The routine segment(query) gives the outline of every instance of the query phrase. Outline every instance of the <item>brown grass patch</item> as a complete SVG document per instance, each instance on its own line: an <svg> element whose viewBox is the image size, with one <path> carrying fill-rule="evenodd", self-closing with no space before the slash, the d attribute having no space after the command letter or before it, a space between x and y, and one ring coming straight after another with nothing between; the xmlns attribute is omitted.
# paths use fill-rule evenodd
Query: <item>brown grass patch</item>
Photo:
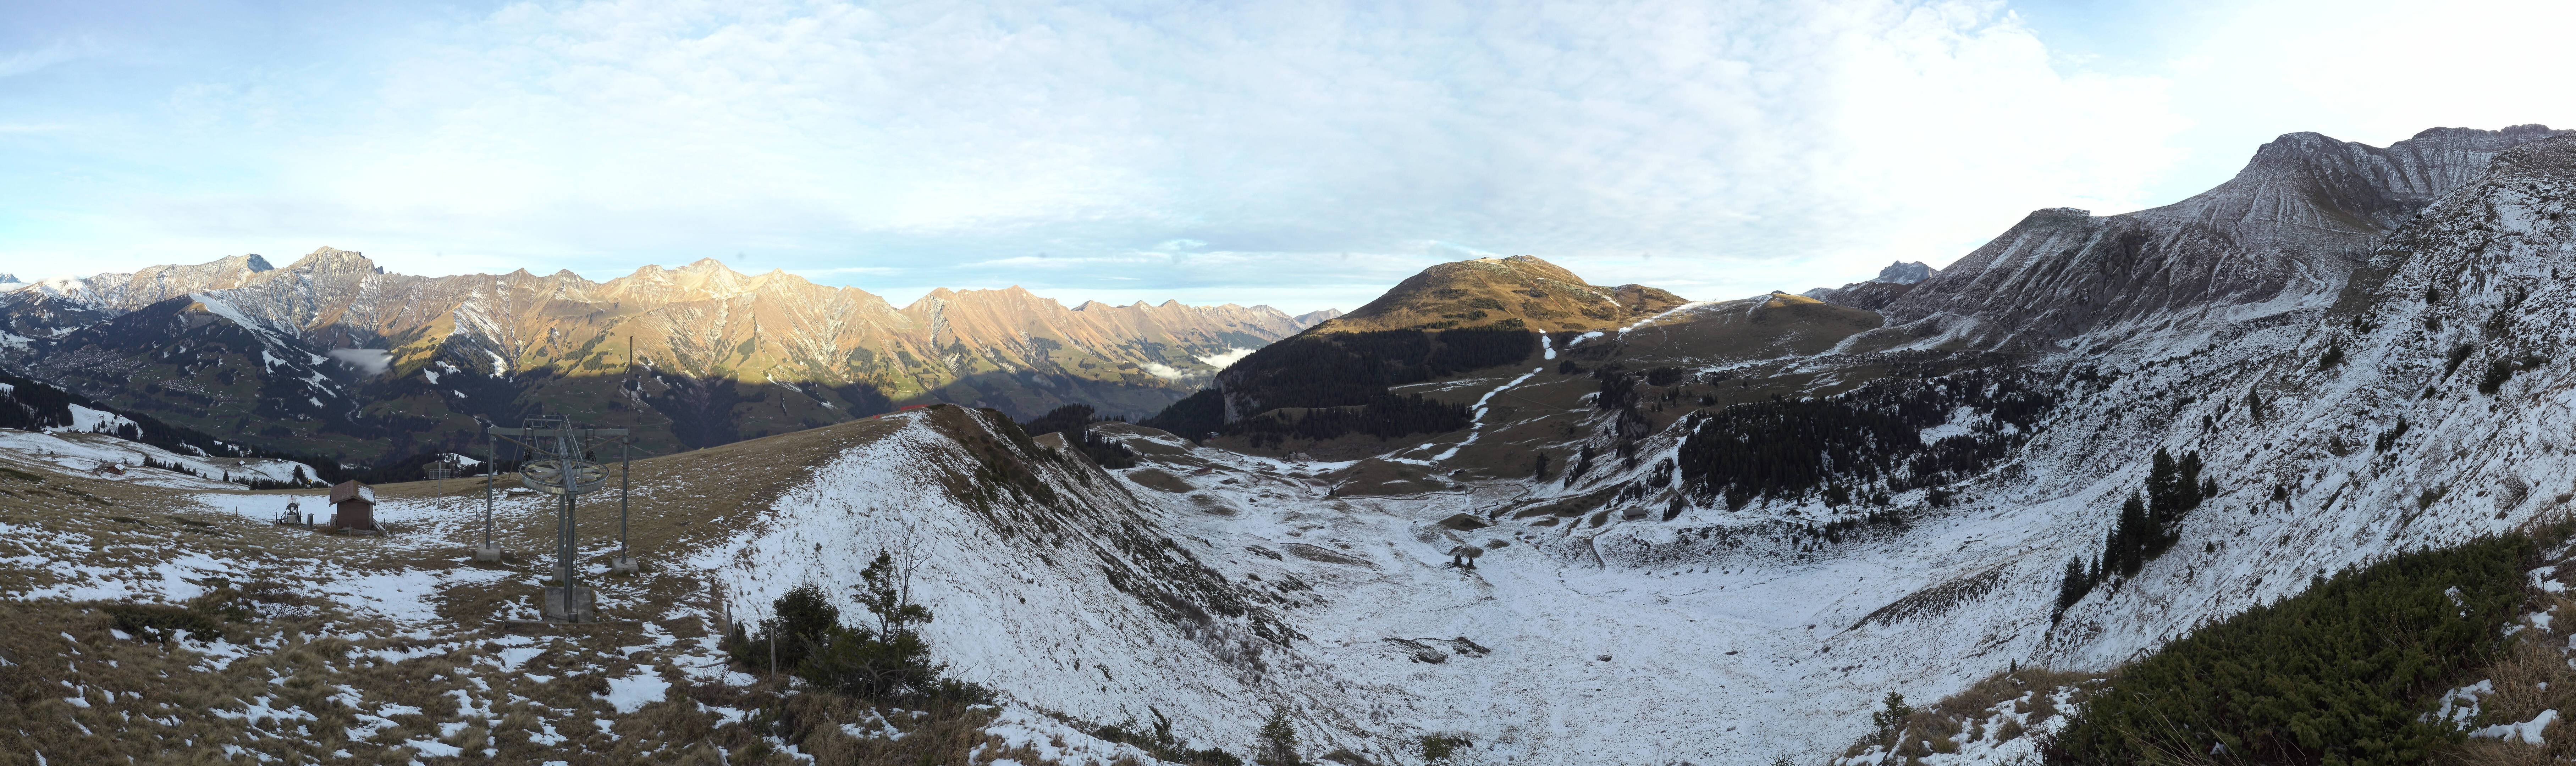
<svg viewBox="0 0 2576 766"><path fill-rule="evenodd" d="M1195 486L1173 474L1157 468L1141 468L1126 474L1126 478L1132 482L1145 487L1168 493L1183 494L1196 491Z"/></svg>

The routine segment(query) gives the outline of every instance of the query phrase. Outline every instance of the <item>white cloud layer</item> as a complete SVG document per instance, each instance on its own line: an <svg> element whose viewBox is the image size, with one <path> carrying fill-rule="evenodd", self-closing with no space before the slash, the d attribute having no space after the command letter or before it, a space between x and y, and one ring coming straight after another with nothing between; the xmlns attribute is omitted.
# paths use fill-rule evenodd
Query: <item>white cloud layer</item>
<svg viewBox="0 0 2576 766"><path fill-rule="evenodd" d="M2206 43L2131 71L2088 71L1997 2L1167 3L1153 5L754 2L573 2L377 19L320 61L276 59L277 41L202 49L203 60L100 61L98 52L137 46L77 29L0 54L0 81L44 96L0 105L0 125L70 127L0 132L0 171L32 181L0 192L0 272L97 271L255 251L290 257L327 243L413 273L569 268L600 277L707 256L905 296L934 285L990 287L1016 283L1068 299L1270 303L1289 311L1353 306L1434 261L1487 253L1542 255L1604 284L1636 280L1701 298L1844 283L1895 259L1946 263L2035 208L2070 205L2110 212L2166 202L2179 174L2204 188L2274 132L2353 125L2379 144L2435 123L2492 127L2538 119L2488 90L2455 87L2459 67L2413 55L2428 44L2376 13L2325 13L2308 3L2216 16ZM2425 109L2392 111L2351 82L2349 65L2423 98ZM2436 21L2433 36L2475 27L2544 49L2537 26ZM80 79L111 76L117 87L73 89Z"/></svg>

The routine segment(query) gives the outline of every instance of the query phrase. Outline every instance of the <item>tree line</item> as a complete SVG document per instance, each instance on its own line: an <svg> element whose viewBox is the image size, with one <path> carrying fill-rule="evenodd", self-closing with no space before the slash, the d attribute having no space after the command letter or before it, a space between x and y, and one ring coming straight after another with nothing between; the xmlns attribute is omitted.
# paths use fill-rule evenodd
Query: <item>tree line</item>
<svg viewBox="0 0 2576 766"><path fill-rule="evenodd" d="M1110 420L1096 416L1096 410L1089 405L1073 404L1063 406L1021 424L1025 432L1033 437L1049 433L1062 433L1066 441L1103 468L1117 469L1133 467L1136 463L1135 453L1123 444L1103 438L1090 430L1089 425Z"/></svg>
<svg viewBox="0 0 2576 766"><path fill-rule="evenodd" d="M1306 333L1265 346L1219 374L1219 387L1203 390L1170 406L1140 424L1197 438L1209 433L1251 433L1324 439L1355 432L1387 437L1455 430L1465 424L1391 394L1389 388L1521 361L1538 351L1538 337L1517 321L1509 320L1491 326L1430 331L1415 329L1346 333ZM1332 408L1367 407L1401 418L1396 424L1371 426L1356 419L1334 416L1290 419L1284 423L1250 424L1260 412L1283 408ZM1259 412L1239 412L1228 422L1225 403L1229 398L1256 406Z"/></svg>
<svg viewBox="0 0 2576 766"><path fill-rule="evenodd" d="M2143 498L2135 491L2124 501L2100 552L2089 564L2080 556L2071 558L2064 571L2055 614L2060 615L2111 577L2134 577L2146 563L2161 556L2179 540L2179 525L2185 516L2218 490L2214 480L2201 478L2202 460L2196 450L2177 459L2161 446L2153 455L2150 473L2145 483Z"/></svg>
<svg viewBox="0 0 2576 766"><path fill-rule="evenodd" d="M70 407L76 405L119 415L129 421L110 430L109 435L179 453L189 453L218 457L264 458L295 461L309 465L317 475L311 478L326 483L337 483L350 477L337 461L221 440L199 431L172 425L143 414L113 410L47 383L12 374L0 373L0 427L40 432L50 428L62 428L74 424ZM254 484L254 489L281 488L294 485L265 486Z"/></svg>
<svg viewBox="0 0 2576 766"><path fill-rule="evenodd" d="M1836 485L1847 496L1871 497L1918 488L1932 488L1974 475L2026 440L2056 401L2013 368L1980 368L1924 379L1884 379L1835 397L1792 399L1781 397L1695 413L1686 419L1678 463L1682 484L1701 499L1723 499L1729 507L1740 507L1755 498L1795 499ZM1925 443L1922 430L1947 423L1961 406L1984 416L1965 433Z"/></svg>
<svg viewBox="0 0 2576 766"><path fill-rule="evenodd" d="M1354 433L1389 439L1417 433L1442 433L1467 428L1472 422L1471 410L1466 405L1445 403L1415 394L1401 396L1383 395L1362 406L1309 409L1291 418L1274 412L1237 423L1232 432L1248 436L1254 447L1275 447L1289 437L1312 440L1324 440Z"/></svg>

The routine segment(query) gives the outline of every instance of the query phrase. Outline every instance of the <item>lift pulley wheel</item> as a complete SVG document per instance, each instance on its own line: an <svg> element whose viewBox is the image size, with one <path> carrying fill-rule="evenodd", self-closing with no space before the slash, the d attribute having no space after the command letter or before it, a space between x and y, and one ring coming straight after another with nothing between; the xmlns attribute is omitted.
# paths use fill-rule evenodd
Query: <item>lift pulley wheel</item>
<svg viewBox="0 0 2576 766"><path fill-rule="evenodd" d="M550 494L586 494L600 489L607 479L605 468L596 462L576 459L546 459L526 463L521 469L522 485Z"/></svg>

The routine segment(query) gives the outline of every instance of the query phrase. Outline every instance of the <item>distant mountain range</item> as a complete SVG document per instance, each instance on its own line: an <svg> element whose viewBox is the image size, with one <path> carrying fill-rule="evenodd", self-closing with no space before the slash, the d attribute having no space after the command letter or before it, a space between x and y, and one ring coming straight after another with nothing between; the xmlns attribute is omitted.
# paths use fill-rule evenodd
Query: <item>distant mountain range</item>
<svg viewBox="0 0 2576 766"><path fill-rule="evenodd" d="M280 269L258 255L29 284L0 295L0 355L26 374L118 408L257 445L374 462L466 446L480 437L479 421L509 422L540 411L639 430L639 441L653 452L700 447L868 416L906 403L940 401L996 408L1023 418L1069 403L1091 404L1105 414L1148 414L1204 385L1224 363L1333 315L1304 320L1267 307L1083 303L1071 308L1023 290L936 290L901 308L861 289L825 287L781 271L745 276L710 258L675 269L650 266L601 283L568 272L422 277L388 273L358 253L325 247Z"/></svg>
<svg viewBox="0 0 2576 766"><path fill-rule="evenodd" d="M637 463L643 571L600 605L615 620L767 631L801 585L836 594L881 583L880 545L930 552L910 595L940 619L917 624L949 673L1003 694L990 722L1064 720L1066 730L915 728L967 759L994 741L1039 742L1101 762L1227 762L1262 729L1289 728L1319 761L1401 763L1446 742L1456 763L1905 763L2130 762L2183 753L2267 763L2357 759L2393 730L2444 743L2412 760L2510 760L2565 751L2566 605L2575 431L2576 134L2525 125L2498 131L2435 129L2385 148L2292 133L2266 145L2233 181L2167 207L2116 215L2042 209L1944 270L1907 262L1843 287L1695 302L1643 285L1599 286L1529 255L1437 264L1346 315L1156 306L1064 308L1017 291L940 292L899 310L862 293L700 264L593 284L566 276L395 277L333 250L279 270L250 258L24 288L0 300L8 356L45 376L0 375L0 492L12 499L0 531L0 601L30 616L11 657L120 651L137 688L219 688L204 706L87 692L102 664L19 662L32 687L68 689L10 734L32 744L101 742L93 728L145 714L126 738L161 748L291 745L411 758L432 739L280 737L254 720L409 715L425 697L480 711L532 697L455 673L312 671L377 712L312 695L260 696L268 682L158 650L119 651L98 610L218 591L178 576L298 570L315 613L225 626L247 664L294 662L284 631L357 637L354 652L464 653L543 598L525 565L454 567L481 509L435 483L376 488L409 530L359 546L268 523L279 496L176 492L87 468L122 454L168 455L224 478L289 461L223 440L276 428L405 455L457 423L542 407L650 429L663 447L835 418L946 396L1013 397L1019 412L1106 393L1165 397L1208 383L1143 424L1048 417L1036 429L967 408L936 407ZM531 661L540 678L597 678L492 727L501 761L589 749L677 761L722 744L831 755L895 726L872 705L833 700L769 722L731 714L757 704L805 705L824 685L744 686L763 665L702 641L648 641L623 652ZM541 496L501 500L502 544L525 552L554 539ZM582 533L588 571L602 571L625 527L597 514ZM684 725L706 736L529 739L560 724L633 733ZM669 672L743 671L660 698ZM105 439L97 430L158 448L74 453ZM2314 744L2281 734L2292 720L2329 722Z"/></svg>

